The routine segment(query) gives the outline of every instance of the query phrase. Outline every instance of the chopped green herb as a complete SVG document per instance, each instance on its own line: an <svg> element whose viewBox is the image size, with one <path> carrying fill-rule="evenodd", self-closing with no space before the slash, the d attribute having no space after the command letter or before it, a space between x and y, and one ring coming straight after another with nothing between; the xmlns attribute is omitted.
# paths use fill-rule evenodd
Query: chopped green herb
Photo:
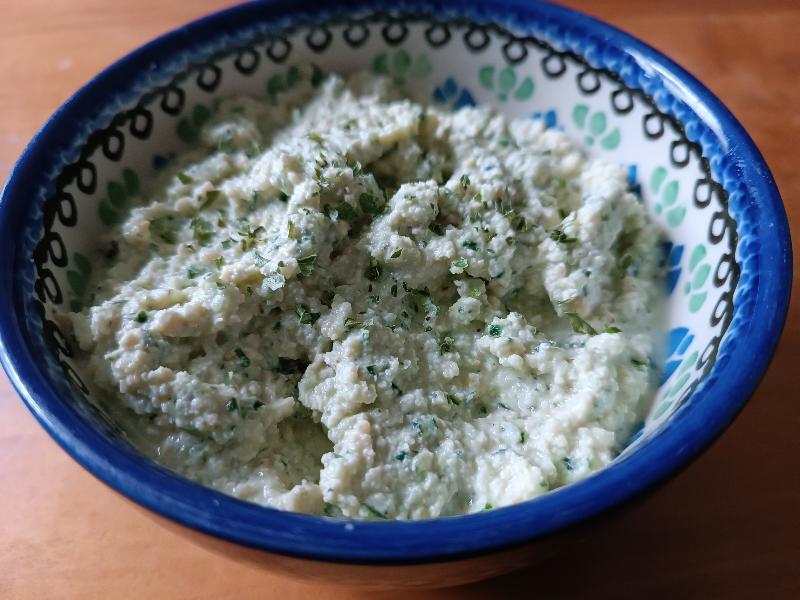
<svg viewBox="0 0 800 600"><path fill-rule="evenodd" d="M367 372L371 375L375 376L376 374L376 366L374 365L368 365L366 368Z"/></svg>
<svg viewBox="0 0 800 600"><path fill-rule="evenodd" d="M348 317L348 318L345 319L344 326L346 331L351 331L357 327L359 327L362 323L354 319Z"/></svg>
<svg viewBox="0 0 800 600"><path fill-rule="evenodd" d="M402 249L401 248L397 248L391 255L391 259L395 259L400 257L402 253Z"/></svg>
<svg viewBox="0 0 800 600"><path fill-rule="evenodd" d="M470 179L468 175L467 174L463 174L459 179L459 183L463 190L465 190L469 187L470 183Z"/></svg>
<svg viewBox="0 0 800 600"><path fill-rule="evenodd" d="M194 182L194 179L185 173L183 172L179 172L176 176L178 179L182 184L187 185Z"/></svg>
<svg viewBox="0 0 800 600"><path fill-rule="evenodd" d="M577 239L575 238L568 237L563 231L558 229L553 229L550 234L550 239L558 243L571 244L577 242Z"/></svg>
<svg viewBox="0 0 800 600"><path fill-rule="evenodd" d="M175 218L171 215L167 215L150 220L150 228L153 233L162 240L167 243L174 244L177 238L174 230L170 226L168 222Z"/></svg>
<svg viewBox="0 0 800 600"><path fill-rule="evenodd" d="M233 350L235 354L239 359L239 363L240 367L245 368L250 367L251 363L250 359L244 352L241 348L238 347Z"/></svg>
<svg viewBox="0 0 800 600"><path fill-rule="evenodd" d="M196 218L191 221L190 226L192 230L194 239L197 242L202 245L209 241L212 236L214 231L211 223L201 218Z"/></svg>
<svg viewBox="0 0 800 600"><path fill-rule="evenodd" d="M524 431L520 431L519 439L519 443L522 444L524 444L526 440L526 432Z"/></svg>
<svg viewBox="0 0 800 600"><path fill-rule="evenodd" d="M147 321L148 317L146 312L144 310L140 310L142 311L139 311L136 317L136 319L139 323L143 323Z"/></svg>
<svg viewBox="0 0 800 600"><path fill-rule="evenodd" d="M577 314L575 313L564 313L569 318L571 326L576 333L579 333L591 335L596 335L598 332L586 321Z"/></svg>
<svg viewBox="0 0 800 600"><path fill-rule="evenodd" d="M613 333L611 334L617 333L621 333L622 330L615 326L607 326L605 330L604 329L605 333Z"/></svg>
<svg viewBox="0 0 800 600"><path fill-rule="evenodd" d="M276 291L282 288L285 283L285 279L281 272L274 272L264 278L262 285L262 288L265 288L270 291Z"/></svg>
<svg viewBox="0 0 800 600"><path fill-rule="evenodd" d="M288 239L292 240L296 240L300 238L299 231L290 219L287 223L288 230L287 235Z"/></svg>
<svg viewBox="0 0 800 600"><path fill-rule="evenodd" d="M235 241L229 238L227 239L222 241L221 244L224 250L225 249L230 249L230 248L234 242Z"/></svg>
<svg viewBox="0 0 800 600"><path fill-rule="evenodd" d="M444 354L452 351L454 346L454 338L447 336L442 338L439 343L439 347L440 353Z"/></svg>
<svg viewBox="0 0 800 600"><path fill-rule="evenodd" d="M346 221L350 223L357 221L358 217L357 213L349 203L342 201L334 207L339 219Z"/></svg>
<svg viewBox="0 0 800 600"><path fill-rule="evenodd" d="M374 215L380 215L383 211L385 207L385 202L375 195L368 193L362 193L359 198L359 203L363 212Z"/></svg>
<svg viewBox="0 0 800 600"><path fill-rule="evenodd" d="M483 510L489 510L493 509L493 505L489 503L486 503Z"/></svg>
<svg viewBox="0 0 800 600"><path fill-rule="evenodd" d="M211 206L216 200L220 194L219 190L212 189L206 192L206 196L204 202L200 205L199 209L203 210Z"/></svg>
<svg viewBox="0 0 800 600"><path fill-rule="evenodd" d="M445 232L444 228L440 223L432 222L428 225L428 229L436 235L439 236L443 236Z"/></svg>
<svg viewBox="0 0 800 600"><path fill-rule="evenodd" d="M394 458L399 461L403 461L408 455L407 451L402 451L397 454Z"/></svg>
<svg viewBox="0 0 800 600"><path fill-rule="evenodd" d="M567 471L573 471L575 467L573 460L569 457L566 457L562 458L562 463Z"/></svg>
<svg viewBox="0 0 800 600"><path fill-rule="evenodd" d="M377 281L381 277L382 273L382 267L380 263L376 260L374 258L370 258L370 264L366 269L364 275L371 281Z"/></svg>
<svg viewBox="0 0 800 600"><path fill-rule="evenodd" d="M254 250L253 253L255 261L255 263L257 267L261 267L265 266L268 262L266 258Z"/></svg>
<svg viewBox="0 0 800 600"><path fill-rule="evenodd" d="M320 313L311 312L308 306L304 304L295 304L295 311L299 318L301 324L313 324L320 318Z"/></svg>
<svg viewBox="0 0 800 600"><path fill-rule="evenodd" d="M460 258L455 261L453 261L452 266L459 269L466 269L469 265L469 263L467 259L463 258Z"/></svg>
<svg viewBox="0 0 800 600"><path fill-rule="evenodd" d="M238 410L238 403L236 398L232 398L226 402L226 409L231 412Z"/></svg>
<svg viewBox="0 0 800 600"><path fill-rule="evenodd" d="M381 519L387 519L388 517L384 513L379 511L368 503L362 502L362 506L363 506L374 516Z"/></svg>
<svg viewBox="0 0 800 600"><path fill-rule="evenodd" d="M187 270L187 276L189 279L193 279L197 277L200 273L200 271L193 267L189 267Z"/></svg>
<svg viewBox="0 0 800 600"><path fill-rule="evenodd" d="M318 144L322 144L323 140L321 136L318 133L312 132L307 135L308 139Z"/></svg>
<svg viewBox="0 0 800 600"><path fill-rule="evenodd" d="M454 395L449 393L445 395L448 402L449 403L453 405L458 406L461 404L461 400Z"/></svg>
<svg viewBox="0 0 800 600"><path fill-rule="evenodd" d="M497 324L493 324L488 327L488 332L491 337L499 337L502 335L503 329L502 325Z"/></svg>
<svg viewBox="0 0 800 600"><path fill-rule="evenodd" d="M476 241L468 240L462 243L462 246L476 252L479 251L480 248Z"/></svg>
<svg viewBox="0 0 800 600"><path fill-rule="evenodd" d="M317 256L316 254L311 255L297 259L298 265L302 276L307 277L313 273L315 269L315 263Z"/></svg>

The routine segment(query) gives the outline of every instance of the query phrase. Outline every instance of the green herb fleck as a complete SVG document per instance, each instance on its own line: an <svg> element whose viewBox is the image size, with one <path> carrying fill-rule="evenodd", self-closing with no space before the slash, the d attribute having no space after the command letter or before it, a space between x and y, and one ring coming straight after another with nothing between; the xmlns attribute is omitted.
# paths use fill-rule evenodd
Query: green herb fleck
<svg viewBox="0 0 800 600"><path fill-rule="evenodd" d="M596 335L598 332L586 321L577 314L575 313L564 313L569 319L573 330L577 333L592 335Z"/></svg>
<svg viewBox="0 0 800 600"><path fill-rule="evenodd" d="M493 324L488 327L488 332L491 337L499 337L502 335L503 329L502 325L497 324Z"/></svg>
<svg viewBox="0 0 800 600"><path fill-rule="evenodd" d="M349 332L358 327L362 324L358 321L349 317L345 319L344 324L345 330Z"/></svg>
<svg viewBox="0 0 800 600"><path fill-rule="evenodd" d="M290 219L287 223L288 232L287 233L288 239L293 240L297 240L300 236L299 231Z"/></svg>
<svg viewBox="0 0 800 600"><path fill-rule="evenodd" d="M197 269L193 267L189 267L187 270L187 276L189 279L193 279L197 277L200 273L201 272Z"/></svg>
<svg viewBox="0 0 800 600"><path fill-rule="evenodd" d="M186 185L190 184L194 182L194 179L185 173L183 172L179 172L176 176L181 183L185 185Z"/></svg>
<svg viewBox="0 0 800 600"><path fill-rule="evenodd" d="M467 259L463 258L458 259L452 263L452 266L459 269L466 269L469 265L469 263Z"/></svg>
<svg viewBox="0 0 800 600"><path fill-rule="evenodd" d="M444 354L453 351L454 343L454 338L447 336L441 339L439 343L439 347L440 353Z"/></svg>
<svg viewBox="0 0 800 600"><path fill-rule="evenodd" d="M401 248L397 248L391 255L391 259L395 259L400 257L402 253L402 249Z"/></svg>
<svg viewBox="0 0 800 600"><path fill-rule="evenodd" d="M315 269L315 263L317 256L316 254L311 255L297 259L298 265L302 276L307 277L313 273Z"/></svg>
<svg viewBox="0 0 800 600"><path fill-rule="evenodd" d="M439 236L443 236L445 232L444 228L440 223L432 222L428 225L428 229L436 235Z"/></svg>
<svg viewBox="0 0 800 600"><path fill-rule="evenodd" d="M480 248L476 241L468 240L462 243L462 246L470 250L477 252Z"/></svg>
<svg viewBox="0 0 800 600"><path fill-rule="evenodd" d="M463 174L459 179L459 183L463 190L465 190L469 187L470 183L470 180L468 175L467 174Z"/></svg>
<svg viewBox="0 0 800 600"><path fill-rule="evenodd" d="M200 206L199 210L204 210L212 205L220 195L220 191L213 189L207 192L204 202Z"/></svg>
<svg viewBox="0 0 800 600"><path fill-rule="evenodd" d="M381 519L386 519L388 518L386 514L378 510L369 504L362 501L362 505L374 516Z"/></svg>
<svg viewBox="0 0 800 600"><path fill-rule="evenodd" d="M295 304L295 311L299 318L301 324L313 324L320 318L320 313L311 312L308 306L304 304Z"/></svg>
<svg viewBox="0 0 800 600"><path fill-rule="evenodd" d="M382 273L382 267L380 263L376 260L374 258L370 258L370 264L366 269L364 274L366 278L372 281L377 281L381 277Z"/></svg>
<svg viewBox="0 0 800 600"><path fill-rule="evenodd" d="M448 402L449 403L453 405L458 406L461 404L461 400L457 397L454 395L449 393L445 395Z"/></svg>
<svg viewBox="0 0 800 600"><path fill-rule="evenodd" d="M226 402L226 409L231 412L238 410L238 403L236 398L232 398Z"/></svg>
<svg viewBox="0 0 800 600"><path fill-rule="evenodd" d="M607 326L604 331L607 333L615 334L616 333L621 333L621 329L615 326Z"/></svg>
<svg viewBox="0 0 800 600"><path fill-rule="evenodd" d="M238 347L233 350L235 354L239 359L239 363L242 368L246 368L250 367L251 363L250 359L244 352L241 348Z"/></svg>
<svg viewBox="0 0 800 600"><path fill-rule="evenodd" d="M577 238L568 237L562 230L558 229L553 229L550 234L550 239L558 243L571 244L577 242Z"/></svg>
<svg viewBox="0 0 800 600"><path fill-rule="evenodd" d="M139 323L143 323L147 321L148 317L146 312L144 310L140 310L142 311L139 311L136 317L136 319Z"/></svg>
<svg viewBox="0 0 800 600"><path fill-rule="evenodd" d="M339 218L350 223L357 221L358 217L357 213L354 209L348 202L342 201L334 207Z"/></svg>
<svg viewBox="0 0 800 600"><path fill-rule="evenodd" d="M380 215L383 211L385 207L385 202L375 195L365 192L360 195L359 199L359 203L363 212L374 215Z"/></svg>

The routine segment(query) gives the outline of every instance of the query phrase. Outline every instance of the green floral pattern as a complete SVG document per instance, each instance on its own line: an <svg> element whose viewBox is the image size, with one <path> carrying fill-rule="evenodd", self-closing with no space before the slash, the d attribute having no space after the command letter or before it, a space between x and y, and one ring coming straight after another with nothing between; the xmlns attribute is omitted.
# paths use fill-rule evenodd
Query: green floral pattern
<svg viewBox="0 0 800 600"><path fill-rule="evenodd" d="M136 173L130 167L123 170L121 181L110 181L107 185L107 197L101 201L98 207L99 217L103 224L110 227L121 222L127 213L130 205L130 199L139 192L139 179Z"/></svg>
<svg viewBox="0 0 800 600"><path fill-rule="evenodd" d="M276 73L267 79L266 90L269 98L274 99L281 93L288 91L295 87L303 78L303 74L299 67L295 66L290 66L285 73ZM315 87L321 82L324 77L324 73L320 67L316 65L311 65L312 69L311 76L311 84Z"/></svg>
<svg viewBox="0 0 800 600"><path fill-rule="evenodd" d="M687 209L684 203L679 200L679 194L680 186L678 181L674 179L666 181L667 175L667 170L663 167L658 167L653 172L650 179L650 189L654 198L658 198L655 204L655 210L656 214L664 216L667 224L671 227L676 227L682 224L687 212Z"/></svg>
<svg viewBox="0 0 800 600"><path fill-rule="evenodd" d="M376 55L373 61L372 67L373 73L389 76L399 85L404 85L407 81L412 79L416 80L423 79L432 73L432 65L429 59L425 54L421 54L414 58L403 50L399 50L393 53L384 52Z"/></svg>
<svg viewBox="0 0 800 600"><path fill-rule="evenodd" d="M72 296L70 300L70 309L75 312L82 310L83 302L92 270L89 260L82 254L75 252L72 258L72 265L76 268L67 270L66 275L67 280Z"/></svg>
<svg viewBox="0 0 800 600"><path fill-rule="evenodd" d="M194 143L198 138L201 127L206 123L211 116L211 110L206 106L202 104L196 104L191 111L190 116L181 119L176 126L176 132L180 140L186 143Z"/></svg>
<svg viewBox="0 0 800 600"><path fill-rule="evenodd" d="M707 297L707 292L705 289L711 269L710 265L705 260L707 253L705 246L700 244L695 247L690 258L688 271L690 279L684 284L684 293L689 296L689 309L691 313L695 313L701 309Z"/></svg>
<svg viewBox="0 0 800 600"><path fill-rule="evenodd" d="M498 70L495 66L483 66L479 72L479 81L482 87L494 93L496 98L501 102L505 102L512 98L518 101L524 101L530 99L533 95L535 87L531 77L525 76L520 82L515 71L512 67L506 67Z"/></svg>
<svg viewBox="0 0 800 600"><path fill-rule="evenodd" d="M610 130L606 114L602 111L591 112L588 106L584 104L577 104L572 111L572 119L577 128L585 133L585 142L589 145L593 145L597 144L604 149L609 150L614 150L619 147L621 140L621 134L619 128L615 127Z"/></svg>

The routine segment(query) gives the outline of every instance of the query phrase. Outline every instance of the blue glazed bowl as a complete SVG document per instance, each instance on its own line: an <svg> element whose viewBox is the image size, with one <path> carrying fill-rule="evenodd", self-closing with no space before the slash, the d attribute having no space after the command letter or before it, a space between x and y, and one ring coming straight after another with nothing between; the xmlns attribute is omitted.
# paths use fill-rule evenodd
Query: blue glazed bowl
<svg viewBox="0 0 800 600"><path fill-rule="evenodd" d="M117 491L202 543L270 568L343 582L378 586L455 584L495 575L533 562L586 531L586 523L650 489L693 459L723 431L748 399L768 365L784 323L791 285L791 246L783 205L765 162L740 124L706 88L672 61L636 39L605 24L565 8L519 0L414 1L328 2L321 10L313 0L271 1L242 5L193 22L146 45L109 67L69 99L34 137L12 172L0 200L0 236L7 248L0 258L0 358L15 388L44 428L83 466ZM345 72L366 68L393 77L417 99L453 106L488 103L509 116L539 118L570 133L591 153L628 166L630 184L670 240L666 250L668 301L664 374L651 411L625 450L609 467L582 481L529 502L469 516L418 522L348 522L263 508L199 486L159 466L133 448L88 392L68 338L53 318L54 310L80 306L91 269L92 241L124 212L126 192L158 170L189 143L198 113L215 99L236 93L272 94L292 86L291 66L310 60L324 69Z"/></svg>

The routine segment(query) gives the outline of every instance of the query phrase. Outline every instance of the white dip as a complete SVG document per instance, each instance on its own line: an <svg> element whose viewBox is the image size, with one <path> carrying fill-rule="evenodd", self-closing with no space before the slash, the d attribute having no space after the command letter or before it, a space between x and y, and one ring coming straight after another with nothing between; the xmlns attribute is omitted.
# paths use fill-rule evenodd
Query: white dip
<svg viewBox="0 0 800 600"><path fill-rule="evenodd" d="M144 191L122 225L111 230L97 254L98 273L88 309L69 315L94 387L119 414L131 440L157 461L203 484L247 500L284 509L351 518L420 519L475 512L523 501L585 477L610 462L641 420L650 398L659 286L659 234L636 198L627 192L624 169L586 157L566 135L529 119L510 121L488 109L468 108L452 112L405 100L387 80L361 74L346 80L332 75L321 82L305 67L292 88L266 100L235 98L217 103L199 133L198 147Z"/></svg>

